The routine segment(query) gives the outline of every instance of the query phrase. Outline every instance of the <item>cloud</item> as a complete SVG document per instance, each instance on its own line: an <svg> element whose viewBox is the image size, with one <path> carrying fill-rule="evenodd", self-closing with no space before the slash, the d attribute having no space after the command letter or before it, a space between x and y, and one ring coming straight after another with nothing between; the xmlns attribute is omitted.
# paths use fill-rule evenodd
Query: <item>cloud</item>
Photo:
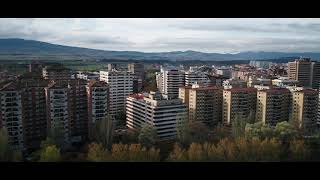
<svg viewBox="0 0 320 180"><path fill-rule="evenodd" d="M200 19L202 18L190 19L186 18L180 19L138 19L114 19L110 18L104 19L83 19L79 18L73 19L56 19L52 18L48 19L14 19L0 19L0 38L21 38L30 39L65 45L76 46L108 50L127 50L153 52L165 51L188 50L193 50L209 52L259 51L283 51L288 52L299 51L320 51L320 19L233 19L229 18L225 19Z"/></svg>
<svg viewBox="0 0 320 180"><path fill-rule="evenodd" d="M149 44L156 45L151 48L162 48L180 50L194 50L206 52L224 52L226 53L242 51L269 51L292 52L318 52L320 48L320 38L314 39L285 38L233 38L229 39L219 38L204 39L184 38L180 38L172 39L165 38L161 39L158 39ZM147 48L152 46L146 45Z"/></svg>

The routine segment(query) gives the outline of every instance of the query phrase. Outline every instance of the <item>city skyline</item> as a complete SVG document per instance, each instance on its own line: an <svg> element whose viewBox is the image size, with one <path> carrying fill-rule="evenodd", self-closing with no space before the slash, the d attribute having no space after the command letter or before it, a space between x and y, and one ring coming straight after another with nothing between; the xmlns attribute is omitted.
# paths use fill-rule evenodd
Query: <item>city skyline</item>
<svg viewBox="0 0 320 180"><path fill-rule="evenodd" d="M270 18L259 19L251 18L221 18L217 19L209 18L158 18L154 19L150 18L98 18L94 19L82 18L63 18L59 19L31 18L24 18L16 19L10 18L8 19L0 19L0 38L19 38L42 41L57 44L106 50L132 51L153 52L182 51L191 50L204 52L223 53L234 53L246 51L266 51L289 52L318 52L320 41L320 19L288 18L290 19L278 18L274 19Z"/></svg>

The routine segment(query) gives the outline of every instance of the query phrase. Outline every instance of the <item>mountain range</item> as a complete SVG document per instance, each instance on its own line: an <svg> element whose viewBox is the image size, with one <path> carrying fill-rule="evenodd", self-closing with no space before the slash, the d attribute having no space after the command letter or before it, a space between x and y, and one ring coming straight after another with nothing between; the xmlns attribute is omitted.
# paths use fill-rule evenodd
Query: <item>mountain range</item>
<svg viewBox="0 0 320 180"><path fill-rule="evenodd" d="M290 57L309 57L316 60L320 59L320 53L314 52L291 53L283 52L252 52L250 51L233 54L211 53L207 53L188 50L188 51L157 52L153 53L149 53L134 51L113 51L92 49L79 47L75 47L52 44L50 43L32 40L16 39L10 38L12 39L0 39L0 59L14 59L25 58L25 59L37 57L41 59L52 58L58 57L62 59L113 59L126 60L130 59L139 60L194 60L211 61L244 60L252 60L275 59Z"/></svg>

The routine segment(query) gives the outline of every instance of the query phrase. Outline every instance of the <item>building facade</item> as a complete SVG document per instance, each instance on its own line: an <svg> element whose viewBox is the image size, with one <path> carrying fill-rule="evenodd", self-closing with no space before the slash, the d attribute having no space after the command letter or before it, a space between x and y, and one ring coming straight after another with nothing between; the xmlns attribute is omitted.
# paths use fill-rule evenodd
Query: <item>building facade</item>
<svg viewBox="0 0 320 180"><path fill-rule="evenodd" d="M66 81L60 81L52 82L46 89L45 87L47 106L47 112L48 131L57 128L63 133L64 139L66 143L73 142L80 142L86 140L88 136L88 115L87 100L86 85L86 81L82 80L68 80Z"/></svg>
<svg viewBox="0 0 320 180"><path fill-rule="evenodd" d="M49 80L64 80L71 79L72 74L70 69L69 69L65 67L61 64L54 64L56 65L45 66L42 70L42 75L44 79Z"/></svg>
<svg viewBox="0 0 320 180"><path fill-rule="evenodd" d="M8 142L11 148L15 150L24 150L24 138L23 129L22 110L22 106L21 101L22 97L21 95L21 91L17 83L13 82L6 84L0 91L1 104L0 123L1 127L5 127L7 129L8 135Z"/></svg>
<svg viewBox="0 0 320 180"><path fill-rule="evenodd" d="M130 129L138 130L142 128L146 123L154 127L160 140L163 140L176 138L177 132L177 124L178 118L187 116L187 109L180 99L168 99L168 97L157 92L151 92L148 94L136 94L132 95L127 98L126 109L126 115L127 113L126 122L126 126Z"/></svg>
<svg viewBox="0 0 320 180"><path fill-rule="evenodd" d="M190 71L186 71L185 74L185 86L192 86L194 84L200 84L206 86L210 85L210 81L207 74L202 72Z"/></svg>
<svg viewBox="0 0 320 180"><path fill-rule="evenodd" d="M184 72L182 72L177 69L171 68L172 69L167 69L161 68L161 72L156 74L157 86L158 90L163 94L168 95L169 98L178 98L179 94L179 87L183 86L185 85L185 81Z"/></svg>
<svg viewBox="0 0 320 180"><path fill-rule="evenodd" d="M108 116L109 106L109 88L107 83L100 81L90 81L87 86L88 108L88 113L89 125L93 125L94 124L98 121L100 121Z"/></svg>
<svg viewBox="0 0 320 180"><path fill-rule="evenodd" d="M320 62L312 61L308 58L300 58L302 59L297 59L293 62L288 62L288 75L289 79L295 80L299 81L300 85L304 86L305 87L317 89L319 88L320 76Z"/></svg>
<svg viewBox="0 0 320 180"><path fill-rule="evenodd" d="M142 88L143 82L145 78L144 64L142 63L131 63L129 64L128 65L128 71L134 74L135 78L134 79L136 85L135 86L135 92L139 92Z"/></svg>
<svg viewBox="0 0 320 180"><path fill-rule="evenodd" d="M300 128L302 128L306 134L312 134L317 128L317 116L319 96L318 92L316 90L308 89L292 92L292 119L297 122L298 122Z"/></svg>
<svg viewBox="0 0 320 180"><path fill-rule="evenodd" d="M127 96L128 96L133 93L133 84L134 74L130 72L122 71L100 71L100 81L102 81L106 82L109 86L109 112L111 116L115 116L122 112L125 112L125 104Z"/></svg>
<svg viewBox="0 0 320 180"><path fill-rule="evenodd" d="M222 96L223 90L222 88L212 87L201 87L198 85L193 85L191 89L189 91L189 104L188 108L189 112L189 121L197 121L201 122L205 124L209 127L212 128L218 124L222 122Z"/></svg>
<svg viewBox="0 0 320 180"><path fill-rule="evenodd" d="M276 126L276 124L282 121L287 121L289 120L289 116L290 100L290 95L291 95L289 90L285 88L272 88L265 90L261 90L257 92L257 101L256 116L256 120L264 123L274 127Z"/></svg>
<svg viewBox="0 0 320 180"><path fill-rule="evenodd" d="M256 111L257 91L255 88L233 88L231 89L224 89L223 92L223 123L230 124L237 118L243 119L247 118L251 115L255 115Z"/></svg>

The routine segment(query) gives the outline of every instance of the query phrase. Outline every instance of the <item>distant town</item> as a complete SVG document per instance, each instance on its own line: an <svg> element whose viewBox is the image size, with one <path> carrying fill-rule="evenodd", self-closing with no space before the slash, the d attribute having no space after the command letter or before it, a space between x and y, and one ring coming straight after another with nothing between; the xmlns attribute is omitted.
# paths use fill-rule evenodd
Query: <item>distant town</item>
<svg viewBox="0 0 320 180"><path fill-rule="evenodd" d="M0 161L88 161L92 162L101 161L293 161L320 160L320 93L320 62L304 57L287 59L289 63L264 60L233 61L204 63L200 61L186 63L178 61L148 62L131 60L125 61L100 60L94 61L49 61L33 60L13 61L1 63L0 72L0 128Z"/></svg>

